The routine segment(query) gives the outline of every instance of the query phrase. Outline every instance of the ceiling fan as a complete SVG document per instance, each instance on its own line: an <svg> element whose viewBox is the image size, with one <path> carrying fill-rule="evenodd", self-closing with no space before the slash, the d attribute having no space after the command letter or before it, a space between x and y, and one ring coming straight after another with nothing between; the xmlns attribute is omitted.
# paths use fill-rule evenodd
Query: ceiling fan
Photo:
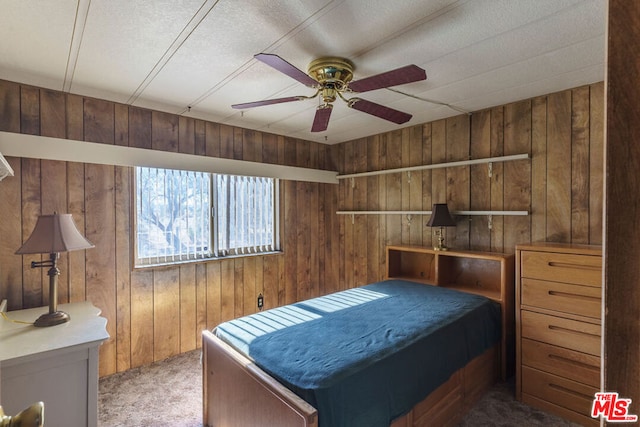
<svg viewBox="0 0 640 427"><path fill-rule="evenodd" d="M346 99L344 93L363 92L409 83L426 79L426 71L415 65L409 65L396 69L352 82L354 66L352 62L344 58L332 57L324 57L316 59L309 64L307 74L275 54L259 53L253 57L303 84L317 90L312 96L296 96L251 102L231 105L235 109L242 109L287 102L298 101L318 97L322 101L316 110L311 132L320 132L327 129L334 102L338 97L347 103L347 107L399 124L405 123L411 119L412 115L369 101L356 97Z"/></svg>

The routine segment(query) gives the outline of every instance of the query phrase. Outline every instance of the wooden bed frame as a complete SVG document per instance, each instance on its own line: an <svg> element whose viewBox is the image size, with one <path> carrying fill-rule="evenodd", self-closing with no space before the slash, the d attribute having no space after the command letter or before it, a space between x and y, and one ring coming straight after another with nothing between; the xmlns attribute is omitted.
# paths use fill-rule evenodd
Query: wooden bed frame
<svg viewBox="0 0 640 427"><path fill-rule="evenodd" d="M316 409L259 368L251 361L209 331L203 331L203 423L205 427L250 426L299 427L318 427L318 414ZM390 427L447 426L454 426L459 420L495 382L500 371L500 345L498 344L471 361L464 367L455 372L448 381L435 390L408 413L392 423Z"/></svg>

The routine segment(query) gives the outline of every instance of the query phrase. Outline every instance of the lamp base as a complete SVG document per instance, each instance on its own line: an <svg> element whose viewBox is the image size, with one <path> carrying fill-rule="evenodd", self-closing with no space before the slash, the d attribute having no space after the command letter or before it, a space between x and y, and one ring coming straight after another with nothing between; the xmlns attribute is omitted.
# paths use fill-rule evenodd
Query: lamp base
<svg viewBox="0 0 640 427"><path fill-rule="evenodd" d="M70 321L70 316L66 313L62 311L53 311L55 312L47 313L42 315L34 322L34 326L39 327L46 327L53 326L64 323Z"/></svg>
<svg viewBox="0 0 640 427"><path fill-rule="evenodd" d="M438 245L433 248L436 251L447 251L448 247L445 246L444 242L443 227L440 227L440 230L437 231L438 239Z"/></svg>
<svg viewBox="0 0 640 427"><path fill-rule="evenodd" d="M33 404L16 415L14 416L7 416L0 405L0 427L9 426L42 427L44 420L44 402L38 402Z"/></svg>

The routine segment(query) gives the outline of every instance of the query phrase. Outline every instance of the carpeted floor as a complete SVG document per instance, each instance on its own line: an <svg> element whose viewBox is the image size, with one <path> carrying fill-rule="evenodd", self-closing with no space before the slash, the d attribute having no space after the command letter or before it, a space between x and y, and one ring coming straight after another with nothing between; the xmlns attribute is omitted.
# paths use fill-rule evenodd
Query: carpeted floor
<svg viewBox="0 0 640 427"><path fill-rule="evenodd" d="M200 350L179 355L158 363L102 378L99 384L99 427L148 427L165 426L188 427L202 427L202 382L200 358ZM516 401L513 396L513 383L497 383L458 425L462 427L519 426L567 426L575 426L573 424L535 409Z"/></svg>
<svg viewBox="0 0 640 427"><path fill-rule="evenodd" d="M167 426L202 427L202 367L200 361L201 352L197 350L179 355L147 366L136 368L100 379L99 386L99 422L98 427L144 427Z"/></svg>

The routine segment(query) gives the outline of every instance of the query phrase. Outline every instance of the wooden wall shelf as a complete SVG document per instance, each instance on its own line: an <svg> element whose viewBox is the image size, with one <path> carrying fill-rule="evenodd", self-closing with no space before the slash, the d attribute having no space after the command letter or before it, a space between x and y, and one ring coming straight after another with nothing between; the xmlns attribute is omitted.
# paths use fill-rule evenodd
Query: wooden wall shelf
<svg viewBox="0 0 640 427"><path fill-rule="evenodd" d="M451 167L455 167L482 164L490 164L498 162L504 162L529 159L529 153L524 153L520 154L502 156L486 158L457 161L426 165L413 166L409 167L391 169L340 175L336 177L338 180L373 176L405 172L409 173L410 178L410 172ZM489 168L489 175L491 175L491 168Z"/></svg>
<svg viewBox="0 0 640 427"><path fill-rule="evenodd" d="M336 214L343 215L393 215L397 214L406 215L431 215L433 211L420 211L402 210L374 211L363 210L359 211L336 211ZM521 211L482 211L478 210L476 211L452 211L450 215L467 216L480 216L484 215L489 216L493 215L508 216L525 216L529 215L529 212L525 210Z"/></svg>
<svg viewBox="0 0 640 427"><path fill-rule="evenodd" d="M351 215L352 225L355 221L355 215L407 215L407 220L411 221L413 215L431 215L433 211L423 211L399 210L395 211L391 210L385 211L369 211L363 210L361 211L336 211L336 215ZM530 213L526 211L452 211L450 215L457 216L488 216L488 228L492 229L492 216L526 216Z"/></svg>

